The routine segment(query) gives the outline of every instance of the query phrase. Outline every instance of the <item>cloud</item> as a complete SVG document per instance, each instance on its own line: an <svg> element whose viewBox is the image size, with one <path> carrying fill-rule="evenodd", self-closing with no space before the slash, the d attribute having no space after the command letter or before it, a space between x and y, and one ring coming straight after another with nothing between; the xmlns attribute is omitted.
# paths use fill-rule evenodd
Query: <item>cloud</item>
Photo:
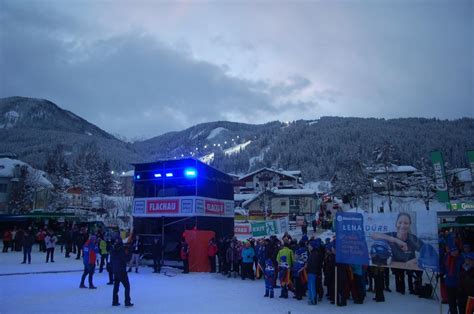
<svg viewBox="0 0 474 314"><path fill-rule="evenodd" d="M11 10L1 22L7 26L1 34L3 40L0 62L3 74L0 86L0 96L18 95L50 99L59 105L78 114L108 131L129 136L153 136L172 130L178 130L199 123L237 117L243 122L266 122L269 116L278 117L283 111L276 114L280 105L277 100L281 95L291 93L300 88L306 87L308 81L301 77L294 78L280 91L266 83L252 81L227 75L224 67L207 62L195 60L189 53L161 42L143 31L135 31L96 40L76 35L73 24L69 33L66 28L61 34L51 32L58 24L59 17L52 15L50 24L44 22L42 14L34 24L36 15L27 16L24 11ZM284 112L303 109L301 103L286 102ZM28 27L19 27L26 18L30 22Z"/></svg>

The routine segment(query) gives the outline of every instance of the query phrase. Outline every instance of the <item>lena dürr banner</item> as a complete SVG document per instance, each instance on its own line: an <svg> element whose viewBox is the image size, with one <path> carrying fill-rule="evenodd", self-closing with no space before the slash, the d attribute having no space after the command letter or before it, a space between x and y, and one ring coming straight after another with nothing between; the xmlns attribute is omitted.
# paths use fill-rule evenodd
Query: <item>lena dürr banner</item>
<svg viewBox="0 0 474 314"><path fill-rule="evenodd" d="M363 213L336 213L336 261L342 263L384 266L403 269L414 270L426 269L439 272L438 233L436 212L427 211L419 212L381 213L372 214Z"/></svg>

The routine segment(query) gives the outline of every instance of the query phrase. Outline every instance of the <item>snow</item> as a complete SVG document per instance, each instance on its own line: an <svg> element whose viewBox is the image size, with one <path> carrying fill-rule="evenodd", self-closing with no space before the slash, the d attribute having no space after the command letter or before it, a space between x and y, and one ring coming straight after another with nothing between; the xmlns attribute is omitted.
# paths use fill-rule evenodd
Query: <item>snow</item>
<svg viewBox="0 0 474 314"><path fill-rule="evenodd" d="M91 136L92 136L92 133L86 131L85 134Z"/></svg>
<svg viewBox="0 0 474 314"><path fill-rule="evenodd" d="M285 171L281 171L265 167L244 175L245 176L240 177L239 180L242 180L246 178L251 177L260 172L265 170L271 172L272 172L285 176L289 177L296 180L297 178L284 172Z"/></svg>
<svg viewBox="0 0 474 314"><path fill-rule="evenodd" d="M0 128L6 128L4 129L12 128L16 123L20 115L18 112L14 111L9 111L4 114L4 117L7 123L3 124L0 124Z"/></svg>
<svg viewBox="0 0 474 314"><path fill-rule="evenodd" d="M228 129L221 127L217 127L219 128L216 128L210 131L210 132L206 139L209 140L214 138L219 135L222 131L226 131Z"/></svg>
<svg viewBox="0 0 474 314"><path fill-rule="evenodd" d="M22 161L14 159L6 158L0 158L0 177L14 177L14 172L15 166L29 166L28 164Z"/></svg>
<svg viewBox="0 0 474 314"><path fill-rule="evenodd" d="M456 168L452 170L451 169L451 173L455 174L459 181L462 182L472 182L471 170L468 168Z"/></svg>
<svg viewBox="0 0 474 314"><path fill-rule="evenodd" d="M228 156L233 154L238 153L251 143L252 141L248 140L250 141L245 142L245 143L234 146L230 148L224 150L224 154Z"/></svg>
<svg viewBox="0 0 474 314"><path fill-rule="evenodd" d="M214 153L210 153L210 154L205 155L199 158L199 160L203 162L203 163L210 164L214 159Z"/></svg>
<svg viewBox="0 0 474 314"><path fill-rule="evenodd" d="M264 158L265 153L269 151L270 147L268 146L261 150L261 153L257 156L251 157L249 160L250 167L255 166L253 165L257 162L262 162Z"/></svg>
<svg viewBox="0 0 474 314"><path fill-rule="evenodd" d="M290 293L289 299L278 299L280 289L275 289L276 299L264 298L264 280L251 281L224 277L220 274L198 273L182 274L178 271L176 276L172 277L162 274L153 274L151 267L140 267L139 273L129 273L133 308L124 308L123 287L120 287L119 298L123 306L111 307L113 286L106 285L108 274L95 272L94 283L98 290L78 289L83 266L82 261L72 258L66 259L59 252L59 246L56 247L55 264L45 264L45 253L38 253L38 247L34 246L31 265L20 263L23 255L19 252L0 254L0 263L2 267L0 271L0 308L2 313L155 313L315 313L362 313L367 314L382 313L386 314L397 313L439 313L439 304L433 300L422 299L412 295L401 295L395 292L385 293L386 303L377 303L372 300L375 294L368 292L364 304L356 305L349 301L347 307L337 307L331 304L325 299L316 306L308 305L305 298L302 302L292 298ZM171 275L176 273L171 269L166 268L162 269ZM393 275L391 279L392 291L395 291ZM444 305L443 309L445 314L448 306ZM56 273L47 272L64 271Z"/></svg>
<svg viewBox="0 0 474 314"><path fill-rule="evenodd" d="M315 120L313 121L309 121L308 124L309 125L317 124L319 121L320 120Z"/></svg>
<svg viewBox="0 0 474 314"><path fill-rule="evenodd" d="M278 195L312 195L316 193L314 190L310 189L274 189L270 191Z"/></svg>
<svg viewBox="0 0 474 314"><path fill-rule="evenodd" d="M34 180L38 187L53 188L53 184L46 178L46 174L44 171L38 170L32 167L28 164L22 161L14 159L6 158L0 158L0 177L4 177L13 178L14 176L14 170L16 166L24 166L28 167L28 171Z"/></svg>
<svg viewBox="0 0 474 314"><path fill-rule="evenodd" d="M234 194L234 201L243 201L255 198L258 194L254 194L250 193L245 194L237 193L239 194Z"/></svg>
<svg viewBox="0 0 474 314"><path fill-rule="evenodd" d="M413 173L417 171L418 171L415 167L408 165L403 165L399 166L395 165L392 164L389 168L388 166L388 172L391 173ZM386 172L385 167L382 166L373 168L370 167L368 168L369 172L373 173L374 174L383 174Z"/></svg>
<svg viewBox="0 0 474 314"><path fill-rule="evenodd" d="M201 130L201 131L194 135L190 134L190 139L193 140L197 138L203 133L204 133L204 130Z"/></svg>
<svg viewBox="0 0 474 314"><path fill-rule="evenodd" d="M331 191L332 187L332 183L329 181L311 181L313 182L308 182L304 184L304 188L311 189L318 193L328 193Z"/></svg>

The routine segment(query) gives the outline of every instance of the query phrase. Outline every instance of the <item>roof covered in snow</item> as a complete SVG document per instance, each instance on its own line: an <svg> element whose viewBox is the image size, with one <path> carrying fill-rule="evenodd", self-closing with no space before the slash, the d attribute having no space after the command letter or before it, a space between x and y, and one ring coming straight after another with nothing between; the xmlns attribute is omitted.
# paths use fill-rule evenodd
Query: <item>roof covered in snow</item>
<svg viewBox="0 0 474 314"><path fill-rule="evenodd" d="M452 170L451 173L455 174L457 178L460 182L472 182L472 178L471 171L469 168L456 168Z"/></svg>
<svg viewBox="0 0 474 314"><path fill-rule="evenodd" d="M289 177L296 180L298 179L294 176L284 171L281 171L269 168L262 168L248 174L246 174L239 178L241 180L248 179L246 178L252 177L258 173L267 170L265 171L273 172L279 174L283 176Z"/></svg>
<svg viewBox="0 0 474 314"><path fill-rule="evenodd" d="M10 178L14 177L14 170L16 166L25 166L29 167L30 166L26 163L22 161L14 159L6 158L0 158L0 177L10 177Z"/></svg>
<svg viewBox="0 0 474 314"><path fill-rule="evenodd" d="M418 171L415 167L408 165L402 165L400 166L392 164L388 169L389 173L412 173ZM377 167L369 167L368 169L370 173L377 174L381 174L386 172L385 168L383 166L379 166Z"/></svg>
<svg viewBox="0 0 474 314"><path fill-rule="evenodd" d="M32 183L37 185L37 187L52 188L54 187L52 183L46 178L46 172L36 169L32 167L28 164L22 161L16 159L4 158L0 158L0 177L12 178L15 177L14 170L16 166L26 166L31 179L34 182Z"/></svg>

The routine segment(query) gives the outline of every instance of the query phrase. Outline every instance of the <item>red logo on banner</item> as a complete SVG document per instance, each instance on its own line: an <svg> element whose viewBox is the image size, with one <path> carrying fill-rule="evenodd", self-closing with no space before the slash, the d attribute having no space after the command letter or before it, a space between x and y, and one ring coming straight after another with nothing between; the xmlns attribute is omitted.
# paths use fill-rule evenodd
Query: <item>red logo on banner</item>
<svg viewBox="0 0 474 314"><path fill-rule="evenodd" d="M156 213L179 213L179 200L175 200L173 199L171 200L147 200L146 214L147 213L151 214Z"/></svg>
<svg viewBox="0 0 474 314"><path fill-rule="evenodd" d="M234 228L234 234L247 235L251 234L250 225L235 225Z"/></svg>
<svg viewBox="0 0 474 314"><path fill-rule="evenodd" d="M206 200L205 203L205 213L210 214L218 214L220 215L224 213L224 202L220 201L212 201Z"/></svg>

